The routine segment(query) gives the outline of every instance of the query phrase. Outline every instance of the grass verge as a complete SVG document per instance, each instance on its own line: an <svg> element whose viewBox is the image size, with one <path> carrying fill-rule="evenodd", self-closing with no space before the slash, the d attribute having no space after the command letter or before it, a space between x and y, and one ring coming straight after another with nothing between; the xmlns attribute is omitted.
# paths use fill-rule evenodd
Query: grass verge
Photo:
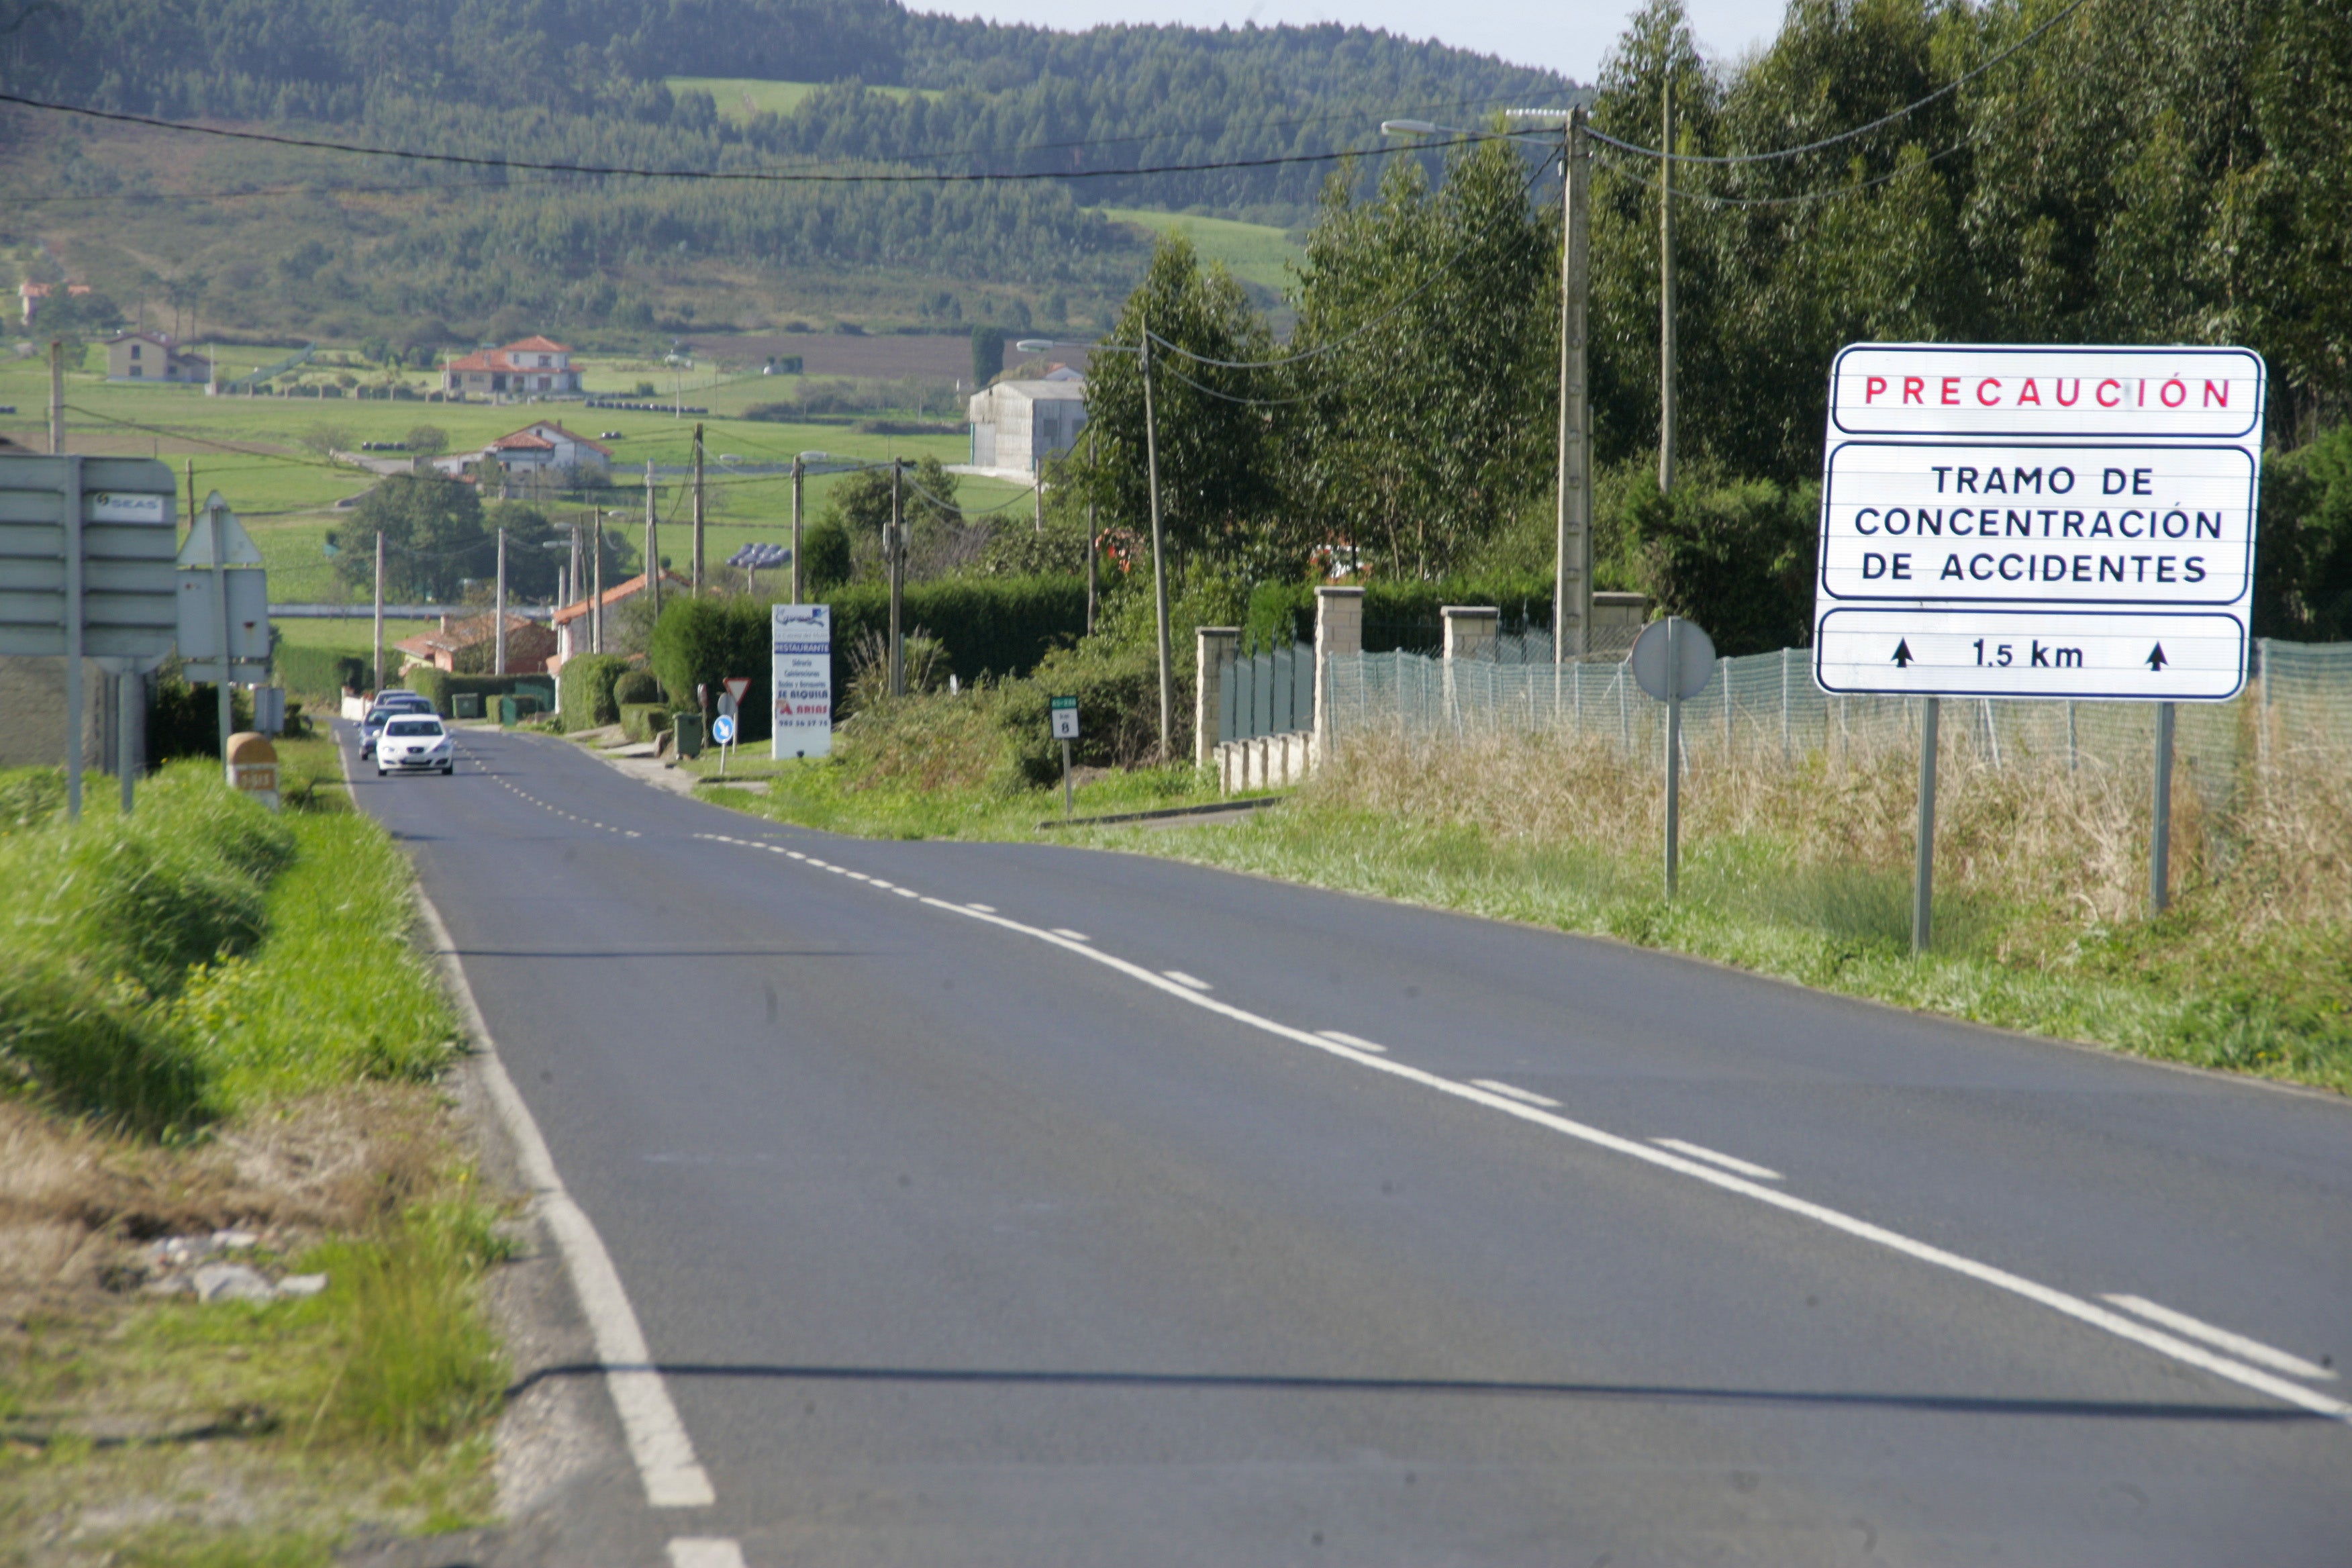
<svg viewBox="0 0 2352 1568"><path fill-rule="evenodd" d="M289 811L276 817L228 795L208 765L165 771L124 823L98 803L72 827L41 807L63 789L33 774L0 775L0 864L35 880L39 914L16 910L0 984L70 1005L0 1016L0 1563L323 1563L358 1535L458 1528L491 1510L488 1429L501 1405L506 1366L481 1303L487 1272L504 1252L436 1077L449 1061L457 1026L435 977L410 942L409 871L385 834L349 810L327 742L281 745ZM324 1274L318 1295L205 1302L184 1291L188 1247L262 1278ZM125 909L152 927L134 938L100 916Z"/></svg>
<svg viewBox="0 0 2352 1568"><path fill-rule="evenodd" d="M1669 903L1660 889L1661 805L1654 773L1607 748L1548 738L1500 737L1435 748L1364 740L1280 807L1197 826L1110 826L1055 832L1055 840L1138 852L1686 952L1842 994L2165 1059L2352 1091L2352 760L2313 760L2182 790L2176 799L2173 909L2153 920L2144 910L2148 784L2138 775L1956 760L1941 774L1935 951L1920 959L1909 953L1914 758L1811 759L1795 766L1695 772L1685 791L1682 896ZM989 766L977 721L932 718L843 729L835 760L770 765L767 793L706 789L715 802L803 826L866 837L1036 838L1059 794L1016 786ZM1080 794L1081 815L1214 798L1190 767L1093 778Z"/></svg>

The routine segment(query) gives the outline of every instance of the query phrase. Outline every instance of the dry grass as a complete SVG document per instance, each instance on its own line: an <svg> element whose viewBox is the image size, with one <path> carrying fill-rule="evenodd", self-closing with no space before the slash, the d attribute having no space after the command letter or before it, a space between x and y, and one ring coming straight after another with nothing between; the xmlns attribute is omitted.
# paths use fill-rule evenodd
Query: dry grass
<svg viewBox="0 0 2352 1568"><path fill-rule="evenodd" d="M1302 794L1314 805L1366 811L1423 826L1469 826L1497 844L1590 847L1614 855L1656 854L1664 826L1662 780L1657 767L1629 762L1612 743L1566 737L1490 735L1438 746L1391 737L1357 737ZM2138 918L2145 907L2152 786L2145 770L2039 759L1996 767L1970 747L1948 748L1938 775L1937 891L2063 909L2084 925L2116 926ZM2227 804L2209 806L2208 790L2184 773L2175 779L2172 860L2177 889L2223 898L2251 930L2340 921L2352 907L2352 755L2299 757L2294 768L2252 769L2210 791ZM1722 839L1769 840L1792 866L1910 872L1916 820L1916 763L1915 755L1891 750L1841 759L1820 753L1792 765L1694 765L1683 784L1683 841L1688 853Z"/></svg>

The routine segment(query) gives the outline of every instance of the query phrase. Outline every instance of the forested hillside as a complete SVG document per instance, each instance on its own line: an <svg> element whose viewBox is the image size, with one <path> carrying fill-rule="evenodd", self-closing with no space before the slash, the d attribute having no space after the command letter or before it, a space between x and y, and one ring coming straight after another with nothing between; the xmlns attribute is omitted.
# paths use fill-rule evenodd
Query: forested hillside
<svg viewBox="0 0 2352 1568"><path fill-rule="evenodd" d="M1112 174L970 184L805 184L571 177L309 153L0 110L0 174L17 198L0 216L0 242L36 247L55 270L90 273L118 299L192 295L203 318L231 331L472 338L505 310L576 333L782 319L1101 323L1141 270L1147 236L1085 209L1106 205L1208 211L1284 227L1304 221L1332 163L1318 161L1156 177L1133 171L1172 163L1241 163L1377 148L1381 117L1560 100L1570 86L1555 75L1360 29L1105 28L1076 36L919 15L870 0L93 0L85 5L24 5L0 37L0 78L27 98L360 143L521 162L724 173ZM722 117L709 94L664 85L698 73L821 84L786 116Z"/></svg>
<svg viewBox="0 0 2352 1568"><path fill-rule="evenodd" d="M2257 633L2320 640L2352 632L2352 9L2307 0L2024 0L1975 7L1917 0L1798 0L1769 49L1727 67L1701 60L1677 0L1653 0L1621 39L1597 86L1594 130L1636 148L1655 148L1667 81L1680 108L1679 153L1675 174L1680 479L1663 495L1657 480L1660 346L1658 160L1602 142L1593 173L1591 356L1601 578L1697 617L1734 653L1800 642L1808 629L1828 369L1840 346L1856 341L2246 344L2265 356L2271 375ZM1541 583L1552 569L1559 289L1557 176L1537 171L1541 153L1493 144L1455 157L1436 185L1400 164L1370 199L1333 190L1308 240L1287 349L1276 355L1263 314L1179 246L1163 250L1114 331L1131 342L1145 322L1173 343L1158 389L1163 507L1172 536L1202 564L1247 578L1301 574L1341 548L1380 579L1517 573ZM1111 516L1142 511L1142 410L1132 361L1098 362L1092 397L1100 462L1073 476ZM1799 156L1735 161L1835 139Z"/></svg>

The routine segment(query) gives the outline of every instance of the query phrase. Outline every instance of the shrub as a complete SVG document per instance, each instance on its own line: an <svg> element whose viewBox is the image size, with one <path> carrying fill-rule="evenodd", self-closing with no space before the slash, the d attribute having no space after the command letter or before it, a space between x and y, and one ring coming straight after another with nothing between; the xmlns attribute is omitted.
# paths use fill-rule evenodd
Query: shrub
<svg viewBox="0 0 2352 1568"><path fill-rule="evenodd" d="M1147 763L1156 759L1159 730L1159 686L1156 650L1092 645L1049 653L1027 679L1007 684L995 697L994 713L1021 777L1030 784L1048 784L1060 775L1060 746L1049 736L1048 697L1076 695L1083 734L1073 749L1074 759L1085 764L1126 769ZM1193 676L1181 660L1176 674L1171 743L1175 757L1191 755Z"/></svg>
<svg viewBox="0 0 2352 1568"><path fill-rule="evenodd" d="M623 707L660 702L662 696L661 683L650 669L630 669L622 675L614 684L614 694L616 703Z"/></svg>
<svg viewBox="0 0 2352 1568"><path fill-rule="evenodd" d="M1444 605L1490 605L1501 608L1506 617L1547 629L1552 620L1553 584L1549 577L1503 575L1495 577L1446 579L1434 582L1374 582L1365 584L1363 639L1367 653L1437 646ZM1313 643L1315 630L1315 585L1307 583L1264 583L1251 591L1243 626L1244 642L1259 646L1278 642Z"/></svg>
<svg viewBox="0 0 2352 1568"><path fill-rule="evenodd" d="M272 665L278 680L291 692L320 698L334 698L347 688L359 692L370 689L375 685L368 655L332 648L281 645L272 655Z"/></svg>
<svg viewBox="0 0 2352 1568"><path fill-rule="evenodd" d="M620 721L625 736L631 742L651 742L669 730L671 722L671 710L665 702L625 702L620 705Z"/></svg>
<svg viewBox="0 0 2352 1568"><path fill-rule="evenodd" d="M158 679L149 715L148 742L150 757L158 763L177 758L204 757L220 758L216 689L211 684L191 685L181 678L176 661L166 665ZM236 731L250 730L253 721L251 698L244 689L232 690L232 727Z"/></svg>
<svg viewBox="0 0 2352 1568"><path fill-rule="evenodd" d="M628 661L621 656L605 654L577 655L564 662L559 679L560 686L559 705L566 729L585 729L616 722L619 715L613 690L622 673L628 668Z"/></svg>
<svg viewBox="0 0 2352 1568"><path fill-rule="evenodd" d="M454 715L454 699L460 694L477 694L483 698L486 713L497 696L529 693L540 698L542 707L553 702L553 679L542 675L514 675L505 676L455 674L427 666L410 668L406 677L410 688L432 702L436 711L446 718Z"/></svg>
<svg viewBox="0 0 2352 1568"><path fill-rule="evenodd" d="M682 598L667 603L653 635L649 658L661 685L683 706L695 706L697 686L709 686L714 700L721 681L728 677L746 677L751 682L739 715L739 739L746 742L766 739L771 731L772 617L767 601L739 596L725 598Z"/></svg>
<svg viewBox="0 0 2352 1568"><path fill-rule="evenodd" d="M969 686L985 676L1015 677L1026 674L1055 646L1073 642L1085 632L1086 601L1084 580L1076 576L941 579L910 585L904 590L901 627L922 626L944 647L947 670ZM860 584L825 595L834 611L835 689L844 691L852 670L847 652L867 633L887 633L888 597L886 584Z"/></svg>
<svg viewBox="0 0 2352 1568"><path fill-rule="evenodd" d="M801 544L803 590L815 598L847 582L853 570L853 552L848 532L839 520L824 517L803 527Z"/></svg>

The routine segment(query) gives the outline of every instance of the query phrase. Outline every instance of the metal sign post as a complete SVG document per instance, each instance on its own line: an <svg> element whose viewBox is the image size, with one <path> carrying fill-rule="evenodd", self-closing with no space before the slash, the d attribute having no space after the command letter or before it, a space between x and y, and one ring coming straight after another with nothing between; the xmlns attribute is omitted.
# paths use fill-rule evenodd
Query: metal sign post
<svg viewBox="0 0 2352 1568"><path fill-rule="evenodd" d="M81 805L86 699L84 660L152 660L172 651L176 627L172 584L176 486L168 467L152 459L71 457L0 456L0 654L62 658L67 733L63 751L68 816L78 817Z"/></svg>
<svg viewBox="0 0 2352 1568"><path fill-rule="evenodd" d="M1646 694L1666 704L1664 868L1665 896L1671 900L1678 891L1680 789L1683 758L1681 736L1681 704L1704 691L1716 668L1713 643L1706 633L1692 622L1672 616L1644 627L1627 658L1636 682Z"/></svg>
<svg viewBox="0 0 2352 1568"><path fill-rule="evenodd" d="M1065 817L1069 820L1073 813L1072 744L1080 735L1078 700L1075 695L1049 697L1049 718L1052 736L1060 742L1064 765Z"/></svg>
<svg viewBox="0 0 2352 1568"><path fill-rule="evenodd" d="M2158 792L2151 830L2151 910L2167 904L2171 704L2233 699L2245 682L2266 369L2260 356L2243 348L2042 347L1856 344L1840 353L1831 377L1814 636L1815 675L1824 691L1923 696L1923 752L1934 742L1937 697L2142 700L2158 703ZM1921 833L1932 837L1932 773L1923 770ZM1922 839L1919 900L1924 902L1932 844ZM1915 948L1927 949L1925 910L1915 921Z"/></svg>

